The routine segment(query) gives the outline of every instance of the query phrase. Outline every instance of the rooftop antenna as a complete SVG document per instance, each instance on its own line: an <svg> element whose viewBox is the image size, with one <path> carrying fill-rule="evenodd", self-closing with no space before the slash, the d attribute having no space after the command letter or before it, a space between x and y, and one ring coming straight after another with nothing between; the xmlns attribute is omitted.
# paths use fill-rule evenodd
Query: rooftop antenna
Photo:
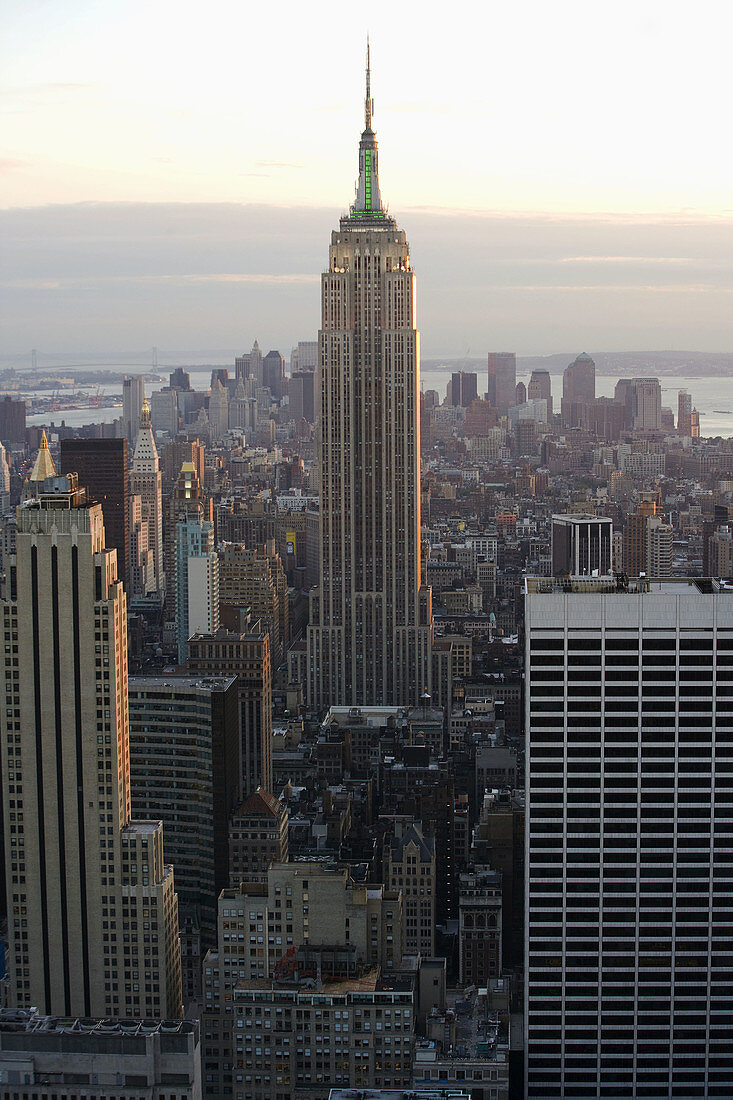
<svg viewBox="0 0 733 1100"><path fill-rule="evenodd" d="M371 97L370 84L370 49L369 36L367 35L366 72L366 86L365 109L365 129L371 130L372 115L374 110L374 102Z"/></svg>

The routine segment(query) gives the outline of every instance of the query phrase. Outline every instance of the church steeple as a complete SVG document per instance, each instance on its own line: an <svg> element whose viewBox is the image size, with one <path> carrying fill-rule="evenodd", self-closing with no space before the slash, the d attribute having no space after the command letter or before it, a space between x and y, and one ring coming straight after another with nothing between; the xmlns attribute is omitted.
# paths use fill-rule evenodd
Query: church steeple
<svg viewBox="0 0 733 1100"><path fill-rule="evenodd" d="M367 38L365 113L365 128L362 134L359 149L359 177L355 202L350 213L352 217L361 219L372 217L382 220L385 215L382 208L378 176L378 151L376 139L372 126L372 117L374 110L374 103L371 94L370 46Z"/></svg>

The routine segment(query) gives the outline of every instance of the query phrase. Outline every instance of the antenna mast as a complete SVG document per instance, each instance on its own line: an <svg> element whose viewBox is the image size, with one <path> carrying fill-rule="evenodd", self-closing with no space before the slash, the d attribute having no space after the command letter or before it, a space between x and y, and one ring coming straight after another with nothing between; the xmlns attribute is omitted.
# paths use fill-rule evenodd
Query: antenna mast
<svg viewBox="0 0 733 1100"><path fill-rule="evenodd" d="M365 109L365 129L370 130L371 128L372 115L374 110L374 103L371 97L370 86L370 49L369 38L367 34L366 74L366 86Z"/></svg>

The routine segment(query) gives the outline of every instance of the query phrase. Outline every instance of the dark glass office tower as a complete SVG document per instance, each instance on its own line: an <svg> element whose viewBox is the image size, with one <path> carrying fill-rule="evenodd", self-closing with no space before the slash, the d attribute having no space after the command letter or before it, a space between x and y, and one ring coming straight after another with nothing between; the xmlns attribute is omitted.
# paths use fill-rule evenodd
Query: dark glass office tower
<svg viewBox="0 0 733 1100"><path fill-rule="evenodd" d="M109 549L116 548L118 557L118 575L127 587L129 580L130 545L130 511L127 439L62 439L60 450L60 472L63 474L77 472L79 485L87 490L87 499L101 504L104 520L106 544Z"/></svg>

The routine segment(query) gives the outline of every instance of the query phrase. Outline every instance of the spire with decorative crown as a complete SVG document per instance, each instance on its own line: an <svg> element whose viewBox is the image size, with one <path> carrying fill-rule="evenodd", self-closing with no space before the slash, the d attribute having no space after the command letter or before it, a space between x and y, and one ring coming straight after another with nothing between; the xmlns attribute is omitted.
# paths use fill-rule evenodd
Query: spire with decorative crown
<svg viewBox="0 0 733 1100"><path fill-rule="evenodd" d="M133 459L131 479L131 496L138 501L133 508L132 545L133 564L131 573L133 595L146 597L163 591L165 583L164 574L162 501L161 473L148 401L143 399Z"/></svg>
<svg viewBox="0 0 733 1100"><path fill-rule="evenodd" d="M29 480L34 483L44 482L46 478L57 477L57 471L50 452L46 435L45 430L42 431L39 450L34 463Z"/></svg>
<svg viewBox="0 0 733 1100"><path fill-rule="evenodd" d="M351 210L351 216L360 219L373 217L381 220L385 216L382 208L378 176L378 149L375 135L372 126L372 117L374 110L374 102L371 95L370 45L367 37L365 111L365 128L362 134L359 147L359 176L355 203Z"/></svg>
<svg viewBox="0 0 733 1100"><path fill-rule="evenodd" d="M135 447L133 461L133 471L138 474L155 474L158 470L158 454L151 421L149 406L145 398L142 406L138 432Z"/></svg>

